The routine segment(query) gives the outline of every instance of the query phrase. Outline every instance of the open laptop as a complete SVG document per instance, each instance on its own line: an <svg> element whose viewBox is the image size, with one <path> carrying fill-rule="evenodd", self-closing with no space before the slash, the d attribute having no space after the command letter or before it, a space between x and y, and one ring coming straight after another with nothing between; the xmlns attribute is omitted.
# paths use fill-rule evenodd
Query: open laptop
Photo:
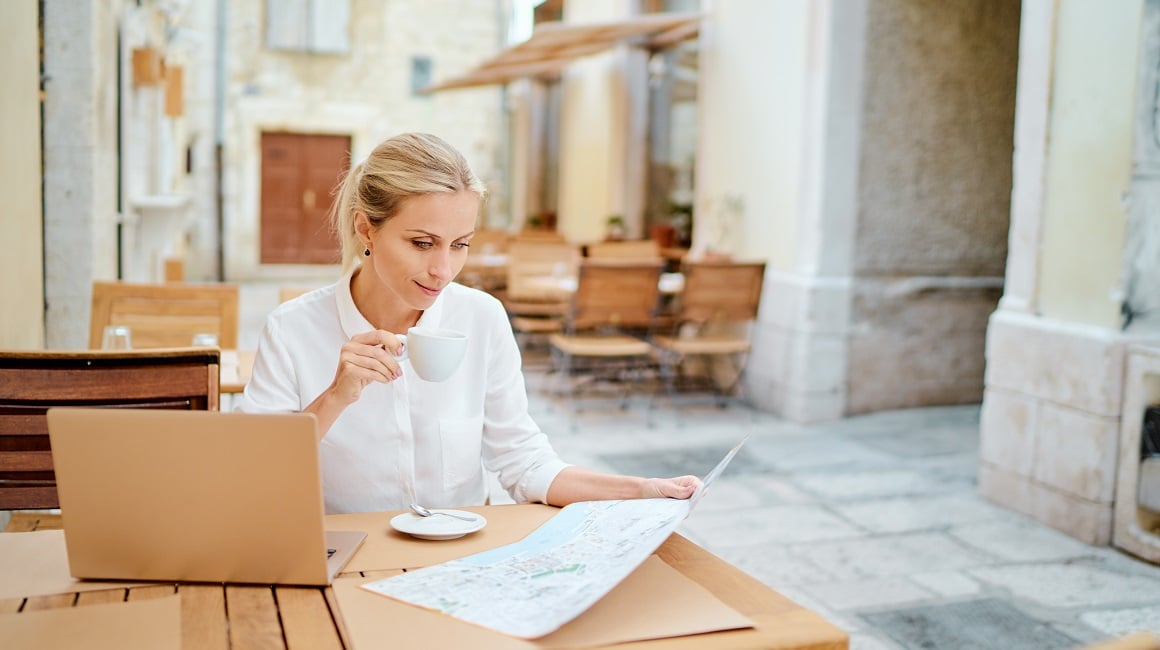
<svg viewBox="0 0 1160 650"><path fill-rule="evenodd" d="M314 585L328 585L366 538L365 532L324 531L324 512L314 415L306 414L253 414L167 410L51 408L47 416L70 571L75 578Z"/></svg>

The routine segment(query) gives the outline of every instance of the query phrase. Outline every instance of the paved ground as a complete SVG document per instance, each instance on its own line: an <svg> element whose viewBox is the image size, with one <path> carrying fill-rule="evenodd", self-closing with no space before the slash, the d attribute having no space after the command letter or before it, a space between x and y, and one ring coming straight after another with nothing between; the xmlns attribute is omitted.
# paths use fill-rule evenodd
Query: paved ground
<svg viewBox="0 0 1160 650"><path fill-rule="evenodd" d="M975 491L979 410L977 406L918 409L880 413L822 425L800 426L736 405L722 411L709 405L675 410L661 403L649 418L646 398L635 398L626 412L612 406L589 408L574 416L565 402L541 390L549 384L542 372L528 373L533 412L566 460L599 469L647 475L704 474L732 444L749 433L749 442L683 527L681 533L851 633L852 647L865 650L885 648L1067 648L1140 629L1160 630L1160 569L1109 548L1092 547L979 498Z"/></svg>
<svg viewBox="0 0 1160 650"><path fill-rule="evenodd" d="M683 534L851 633L853 649L867 650L906 648L973 649L1067 648L1140 629L1160 630L1160 569L1109 548L1092 547L978 498L975 491L978 439L978 406L931 408L880 413L822 425L800 426L742 407L689 407L676 411L663 402L648 416L647 399L635 398L626 412L612 406L592 406L575 416L563 401L544 392L547 380L542 370L527 372L533 413L565 460L597 469L648 475L704 474L733 443L750 433L750 441L682 528ZM263 314L277 303L273 287L243 286L241 347L254 347Z"/></svg>

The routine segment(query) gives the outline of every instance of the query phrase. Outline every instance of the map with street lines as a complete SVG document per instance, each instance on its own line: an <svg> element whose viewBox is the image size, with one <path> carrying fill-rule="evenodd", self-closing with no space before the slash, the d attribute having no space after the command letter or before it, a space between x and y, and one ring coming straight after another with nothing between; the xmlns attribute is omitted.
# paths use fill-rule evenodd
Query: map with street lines
<svg viewBox="0 0 1160 650"><path fill-rule="evenodd" d="M535 638L551 633L589 608L645 561L673 532L744 443L738 443L704 479L701 487L689 500L651 499L577 502L566 507L523 540L496 549L363 585L365 589L521 638Z"/></svg>

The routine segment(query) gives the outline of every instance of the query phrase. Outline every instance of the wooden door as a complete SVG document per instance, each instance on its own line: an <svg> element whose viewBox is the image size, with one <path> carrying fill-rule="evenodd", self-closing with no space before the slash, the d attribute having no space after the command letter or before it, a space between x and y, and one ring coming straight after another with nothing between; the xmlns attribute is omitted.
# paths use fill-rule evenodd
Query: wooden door
<svg viewBox="0 0 1160 650"><path fill-rule="evenodd" d="M331 264L340 262L339 247L328 220L332 191L349 165L350 136L273 132L263 132L261 138L262 159L261 165L260 261L264 264Z"/></svg>

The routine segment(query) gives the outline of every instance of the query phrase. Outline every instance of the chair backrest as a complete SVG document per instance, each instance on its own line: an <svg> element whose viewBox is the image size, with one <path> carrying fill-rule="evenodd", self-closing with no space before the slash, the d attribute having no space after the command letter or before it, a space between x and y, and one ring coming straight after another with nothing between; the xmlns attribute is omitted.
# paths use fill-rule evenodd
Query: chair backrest
<svg viewBox="0 0 1160 650"><path fill-rule="evenodd" d="M657 311L659 296L658 282L662 266L661 262L612 262L584 260L580 266L577 288L573 298L571 312L568 319L568 331L573 333L579 330L603 327L648 329L652 327Z"/></svg>
<svg viewBox="0 0 1160 650"><path fill-rule="evenodd" d="M281 287L279 290L279 303L283 303L298 297L315 289L311 287L296 287Z"/></svg>
<svg viewBox="0 0 1160 650"><path fill-rule="evenodd" d="M95 349L100 348L104 327L111 325L121 325L130 327L132 347L137 348L168 348L189 346L195 334L208 333L217 335L219 346L224 349L237 348L238 328L238 287L232 284L190 284L180 283L158 284L116 282L93 282L93 289L89 347Z"/></svg>
<svg viewBox="0 0 1160 650"><path fill-rule="evenodd" d="M0 351L0 510L58 507L46 418L46 409L57 406L122 407L202 410L218 410L220 352L213 348L96 351Z"/></svg>
<svg viewBox="0 0 1160 650"><path fill-rule="evenodd" d="M659 244L654 240L649 239L645 240L610 241L587 244L587 257L593 259L621 259L648 260L659 259L661 255Z"/></svg>
<svg viewBox="0 0 1160 650"><path fill-rule="evenodd" d="M762 291L765 269L765 262L686 262L683 267L685 277L684 288L680 296L680 305L676 319L678 323L704 323L712 321L733 322L754 320L757 316Z"/></svg>
<svg viewBox="0 0 1160 650"><path fill-rule="evenodd" d="M544 287L528 280L533 278L556 277L568 278L575 277L580 260L579 246L561 241L528 241L514 240L509 244L506 288L508 298L514 300L529 300L545 299L551 291L545 292Z"/></svg>
<svg viewBox="0 0 1160 650"><path fill-rule="evenodd" d="M515 233L511 238L512 242L518 241L533 242L566 243L566 239L562 234L555 230L535 228L528 228Z"/></svg>
<svg viewBox="0 0 1160 650"><path fill-rule="evenodd" d="M511 234L505 230L493 228L481 228L476 230L470 242L469 255L490 254L499 254L507 252L508 246L512 238Z"/></svg>

